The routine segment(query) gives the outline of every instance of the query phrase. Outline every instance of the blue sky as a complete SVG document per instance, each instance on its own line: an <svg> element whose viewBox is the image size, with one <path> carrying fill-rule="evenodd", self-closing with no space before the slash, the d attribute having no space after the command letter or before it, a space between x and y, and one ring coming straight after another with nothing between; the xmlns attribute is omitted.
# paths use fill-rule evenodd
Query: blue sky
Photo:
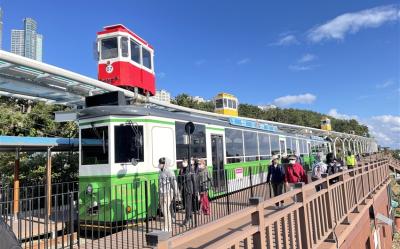
<svg viewBox="0 0 400 249"><path fill-rule="evenodd" d="M92 44L95 40L97 31L110 24L122 23L152 44L155 49L155 63L158 89L166 89L174 95L184 93L202 96L210 100L219 91L229 92L237 96L240 102L259 105L268 104L312 110L343 118L353 117L368 125L381 144L400 148L400 21L399 6L397 1L264 1L97 1L43 1L23 0L6 0L0 2L4 12L3 49L10 50L10 29L22 27L23 17L33 17L38 23L38 31L44 35L44 62L97 78L97 67L92 55Z"/></svg>

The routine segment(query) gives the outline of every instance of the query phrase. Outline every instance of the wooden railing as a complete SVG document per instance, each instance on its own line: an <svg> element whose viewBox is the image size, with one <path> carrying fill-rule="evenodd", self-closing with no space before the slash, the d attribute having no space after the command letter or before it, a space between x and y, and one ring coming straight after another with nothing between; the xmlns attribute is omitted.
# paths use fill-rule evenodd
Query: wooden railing
<svg viewBox="0 0 400 249"><path fill-rule="evenodd" d="M338 173L306 185L297 185L295 189L284 194L264 201L260 197L250 198L251 207L185 233L165 240L159 240L158 248L184 248L198 241L205 241L201 248L270 248L316 248L326 241L337 241L334 231L337 224L347 224L350 214L359 212L359 206L365 204L379 190L388 183L389 175L389 168L400 170L400 163L385 154L377 154L363 159L356 168ZM273 208L279 201L284 201L285 206L277 211ZM316 186L320 186L322 190L316 191Z"/></svg>

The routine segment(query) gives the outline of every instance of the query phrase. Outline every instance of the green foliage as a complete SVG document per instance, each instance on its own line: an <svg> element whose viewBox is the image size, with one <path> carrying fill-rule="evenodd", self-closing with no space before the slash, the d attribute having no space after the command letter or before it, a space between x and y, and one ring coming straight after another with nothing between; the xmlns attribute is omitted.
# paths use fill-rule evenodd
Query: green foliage
<svg viewBox="0 0 400 249"><path fill-rule="evenodd" d="M68 110L65 106L49 105L42 102L34 103L30 101L16 99L3 97L0 97L0 135L19 136L33 136L56 137L77 137L78 126L73 122L58 123L54 121L53 113L56 111ZM20 153L20 170L19 174L22 185L42 184L45 180L45 173L47 158L46 153ZM53 153L52 160L52 182L77 180L78 168L78 153L64 152L62 153ZM2 180L11 184L14 174L14 167L15 153L0 153L0 175L2 175Z"/></svg>
<svg viewBox="0 0 400 249"><path fill-rule="evenodd" d="M204 111L213 112L215 107L213 102L211 101L203 102L199 102L192 99L192 97L187 94L181 94L177 96L176 96L175 100L172 101L172 103L182 106Z"/></svg>

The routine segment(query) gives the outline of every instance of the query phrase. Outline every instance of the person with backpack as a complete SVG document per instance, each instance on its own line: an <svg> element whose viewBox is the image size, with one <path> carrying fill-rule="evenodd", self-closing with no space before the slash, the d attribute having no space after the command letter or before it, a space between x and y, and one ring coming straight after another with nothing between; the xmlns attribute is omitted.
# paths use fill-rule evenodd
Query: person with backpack
<svg viewBox="0 0 400 249"><path fill-rule="evenodd" d="M315 161L312 167L312 173L311 177L312 181L316 181L322 179L322 174L326 174L327 170L327 166L322 160L322 154L320 151L316 156ZM315 186L317 192L321 190L322 189L322 185L320 184Z"/></svg>
<svg viewBox="0 0 400 249"><path fill-rule="evenodd" d="M274 196L275 197L282 194L283 192L283 185L284 181L285 171L282 165L280 164L279 163L279 159L277 155L273 155L271 159L272 163L269 165L268 169L267 182L272 188ZM279 203L276 203L276 206L279 206Z"/></svg>

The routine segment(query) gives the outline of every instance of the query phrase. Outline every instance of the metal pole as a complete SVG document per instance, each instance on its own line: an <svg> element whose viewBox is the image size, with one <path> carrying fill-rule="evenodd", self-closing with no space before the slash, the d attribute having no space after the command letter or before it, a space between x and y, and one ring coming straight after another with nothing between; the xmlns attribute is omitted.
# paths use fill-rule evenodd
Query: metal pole
<svg viewBox="0 0 400 249"><path fill-rule="evenodd" d="M19 176L20 158L20 150L18 147L16 150L15 164L14 167L14 184L13 195L14 193L13 211L14 217L17 217L18 212L19 208L19 195L20 191L19 186Z"/></svg>
<svg viewBox="0 0 400 249"><path fill-rule="evenodd" d="M51 160L51 147L48 147L47 150L47 157L46 176L46 188L47 204L46 202L47 216L49 217L51 213L51 165L52 167Z"/></svg>

